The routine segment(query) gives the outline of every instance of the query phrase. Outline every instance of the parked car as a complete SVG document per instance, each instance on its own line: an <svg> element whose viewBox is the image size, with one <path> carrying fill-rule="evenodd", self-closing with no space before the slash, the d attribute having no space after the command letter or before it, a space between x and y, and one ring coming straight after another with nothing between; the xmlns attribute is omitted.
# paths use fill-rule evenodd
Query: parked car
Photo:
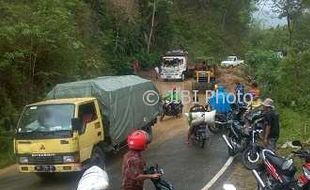
<svg viewBox="0 0 310 190"><path fill-rule="evenodd" d="M238 66L239 65L244 63L244 60L239 60L237 56L229 56L226 58L227 59L221 62L221 66L228 67Z"/></svg>

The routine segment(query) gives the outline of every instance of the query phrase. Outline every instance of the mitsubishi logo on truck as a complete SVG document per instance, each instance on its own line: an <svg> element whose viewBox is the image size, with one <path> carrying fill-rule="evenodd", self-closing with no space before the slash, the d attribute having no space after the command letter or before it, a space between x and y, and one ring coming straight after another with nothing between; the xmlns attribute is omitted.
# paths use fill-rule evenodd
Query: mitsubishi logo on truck
<svg viewBox="0 0 310 190"><path fill-rule="evenodd" d="M45 150L45 146L43 144L40 146L40 150Z"/></svg>

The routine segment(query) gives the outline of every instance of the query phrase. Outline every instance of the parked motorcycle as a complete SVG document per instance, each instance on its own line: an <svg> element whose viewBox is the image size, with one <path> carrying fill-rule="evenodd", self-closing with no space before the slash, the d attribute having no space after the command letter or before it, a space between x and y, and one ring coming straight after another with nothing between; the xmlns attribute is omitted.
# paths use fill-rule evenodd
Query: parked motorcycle
<svg viewBox="0 0 310 190"><path fill-rule="evenodd" d="M162 178L162 177L157 178L159 179L151 179L151 180L153 183L156 190L174 190L174 188L172 184L167 181L163 179ZM155 174L160 173L158 174L164 175L164 170L160 168L159 167L157 164L154 166L152 166L148 168L145 172L147 174Z"/></svg>
<svg viewBox="0 0 310 190"><path fill-rule="evenodd" d="M228 147L228 151L229 155L233 156L239 153L242 153L242 161L245 167L249 169L253 169L259 167L260 158L260 154L261 148L257 142L259 138L259 134L263 132L262 125L263 116L262 111L258 110L254 112L248 112L244 117L244 121L234 120L230 123L228 133L222 135L223 138Z"/></svg>
<svg viewBox="0 0 310 190"><path fill-rule="evenodd" d="M275 190L279 189L284 190L310 190L310 151L305 149L304 151L302 147L300 150L291 152L295 155L305 160L305 164L303 166L303 174L299 176L297 181L294 177L296 172L296 168L292 159L290 158L285 158L278 156L270 150L266 149L262 150L262 154L263 164L261 170L252 170L253 173L258 183L258 190ZM295 144L301 145L300 141L295 141Z"/></svg>
<svg viewBox="0 0 310 190"><path fill-rule="evenodd" d="M192 140L194 144L198 144L201 148L204 148L205 146L205 144L209 137L208 131L207 127L209 126L206 124L201 124L197 126L195 126L193 130L194 130L193 134L195 134L191 137L191 141Z"/></svg>
<svg viewBox="0 0 310 190"><path fill-rule="evenodd" d="M212 133L217 134L222 133L227 129L228 129L232 121L233 123L232 117L232 113L216 113L215 118L215 125L212 125L208 126L209 129Z"/></svg>
<svg viewBox="0 0 310 190"><path fill-rule="evenodd" d="M183 105L181 101L173 101L163 100L162 104L163 106L163 111L161 116L161 120L163 120L164 116L170 116L179 117L183 110Z"/></svg>

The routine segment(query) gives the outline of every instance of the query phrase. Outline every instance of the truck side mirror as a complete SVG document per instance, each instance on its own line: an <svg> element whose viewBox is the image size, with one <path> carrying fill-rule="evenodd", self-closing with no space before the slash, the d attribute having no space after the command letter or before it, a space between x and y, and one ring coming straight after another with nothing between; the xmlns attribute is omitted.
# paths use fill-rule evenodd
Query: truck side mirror
<svg viewBox="0 0 310 190"><path fill-rule="evenodd" d="M5 119L4 120L4 127L7 132L11 131L12 129L13 131L13 126L11 120L7 118Z"/></svg>
<svg viewBox="0 0 310 190"><path fill-rule="evenodd" d="M72 118L71 121L71 123L73 131L81 131L83 126L82 123L81 119L79 118Z"/></svg>

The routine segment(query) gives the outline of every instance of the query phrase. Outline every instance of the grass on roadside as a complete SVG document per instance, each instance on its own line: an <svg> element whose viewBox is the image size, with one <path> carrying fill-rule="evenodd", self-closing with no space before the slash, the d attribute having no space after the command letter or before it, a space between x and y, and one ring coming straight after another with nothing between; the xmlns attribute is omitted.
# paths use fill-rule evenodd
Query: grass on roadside
<svg viewBox="0 0 310 190"><path fill-rule="evenodd" d="M9 155L9 151L3 151L5 152L1 152L0 157L0 169L5 168L5 167L10 165L14 163L15 163L15 159L13 158Z"/></svg>
<svg viewBox="0 0 310 190"><path fill-rule="evenodd" d="M309 140L310 138L310 119L308 115L300 112L297 112L291 109L287 108L281 108L283 109L279 109L281 122L280 135L280 137L278 145L279 147L277 153L278 154L284 157L288 157L293 149L289 148L283 149L280 148L283 144L284 143L288 141L300 140L301 142L305 142ZM294 163L298 170L298 173L302 172L302 165L304 164L304 160L293 156ZM309 145L305 144L304 143L304 148L309 149Z"/></svg>
<svg viewBox="0 0 310 190"><path fill-rule="evenodd" d="M12 140L11 134L6 134L0 133L0 169L1 169L14 163L15 163L15 156L13 151Z"/></svg>
<svg viewBox="0 0 310 190"><path fill-rule="evenodd" d="M308 115L301 112L297 112L292 110L293 109L285 108L281 108L279 109L280 117L280 122L281 122L279 145L281 145L286 142L288 141L299 140L303 142L308 141L310 138L310 119Z"/></svg>

